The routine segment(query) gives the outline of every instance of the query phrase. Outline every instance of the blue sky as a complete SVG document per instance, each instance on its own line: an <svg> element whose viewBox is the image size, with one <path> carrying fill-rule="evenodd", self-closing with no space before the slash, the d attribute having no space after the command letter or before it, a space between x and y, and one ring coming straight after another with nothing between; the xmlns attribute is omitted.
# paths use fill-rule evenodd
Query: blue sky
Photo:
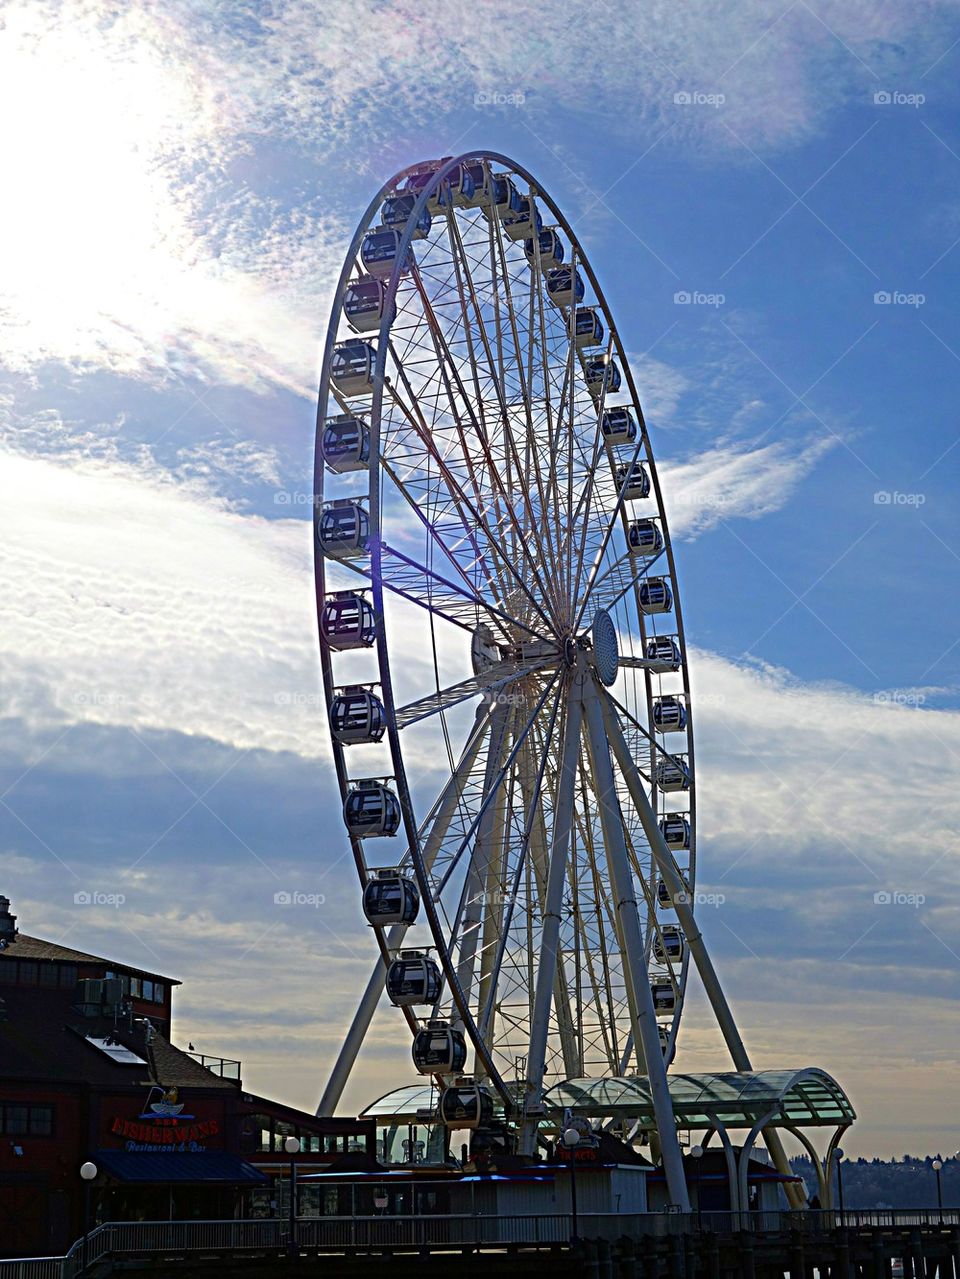
<svg viewBox="0 0 960 1279"><path fill-rule="evenodd" d="M821 1064L845 1082L862 1116L846 1148L867 1155L957 1149L960 1133L941 1126L955 1090L960 919L957 902L958 568L960 141L956 128L960 14L949 3L819 3L604 7L587 39L577 7L450 3L439 12L406 4L350 3L51 5L12 2L0 28L0 102L14 127L0 144L11 192L0 214L0 434L6 531L0 890L13 897L24 929L183 976L178 1029L205 1050L243 1057L249 1086L312 1106L370 953L337 823L316 665L307 515L317 354L335 277L355 222L382 179L411 161L482 147L512 155L536 174L563 207L604 284L644 398L675 536L697 696L704 888L725 897L704 925L748 1042L761 1065ZM398 1020L383 1014L350 1103L408 1079ZM722 1051L696 998L681 1038L680 1066L721 1067ZM272 893L291 887L326 897L322 908L277 909ZM81 889L124 895L121 908L74 905ZM924 900L874 902L877 892Z"/></svg>

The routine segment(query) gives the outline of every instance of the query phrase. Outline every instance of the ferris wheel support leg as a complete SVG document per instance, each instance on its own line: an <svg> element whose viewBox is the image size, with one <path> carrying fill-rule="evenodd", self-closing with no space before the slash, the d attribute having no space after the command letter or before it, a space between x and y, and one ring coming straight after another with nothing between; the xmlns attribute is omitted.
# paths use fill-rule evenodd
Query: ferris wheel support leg
<svg viewBox="0 0 960 1279"><path fill-rule="evenodd" d="M677 870L673 856L660 831L655 814L610 700L604 695L602 702L603 725L643 827L659 872L666 884L683 931L686 944L694 961L735 1067L739 1071L751 1071L751 1062L695 918L691 903L686 899L687 890ZM779 1172L784 1175L793 1176L779 1133L771 1128L764 1131L765 1144ZM793 1207L802 1207L806 1199L793 1183L785 1183L785 1190Z"/></svg>
<svg viewBox="0 0 960 1279"><path fill-rule="evenodd" d="M382 959L378 956L371 975L331 1073L316 1111L317 1117L330 1117L336 1110L364 1038L368 1030L384 987L385 974ZM459 804L464 786L475 764L488 730L489 721L482 709L478 714L458 765L447 784L435 808L423 853L426 869L431 869L448 831ZM396 923L387 934L386 945L389 950L396 950L403 942L408 926Z"/></svg>
<svg viewBox="0 0 960 1279"><path fill-rule="evenodd" d="M583 703L577 682L582 676L576 675L567 701L560 771L557 783L556 808L552 832L539 957L535 989L527 1069L526 1113L521 1138L521 1151L531 1155L535 1150L538 1116L529 1112L540 1103L545 1072L550 1011L557 967L560 927L572 829L577 770L579 762Z"/></svg>
<svg viewBox="0 0 960 1279"><path fill-rule="evenodd" d="M607 860L624 947L624 975L635 1043L642 1051L651 1092L664 1169L671 1201L684 1212L690 1212L688 1192L647 969L641 924L616 793L616 786L601 704L596 685L591 678L584 689L584 708L594 776L595 794L599 808Z"/></svg>
<svg viewBox="0 0 960 1279"><path fill-rule="evenodd" d="M329 1117L334 1114L384 989L385 972L383 963L379 955L328 1080L316 1111L317 1117ZM401 945L407 929L406 924L396 924L389 931L386 942L388 949L395 949Z"/></svg>

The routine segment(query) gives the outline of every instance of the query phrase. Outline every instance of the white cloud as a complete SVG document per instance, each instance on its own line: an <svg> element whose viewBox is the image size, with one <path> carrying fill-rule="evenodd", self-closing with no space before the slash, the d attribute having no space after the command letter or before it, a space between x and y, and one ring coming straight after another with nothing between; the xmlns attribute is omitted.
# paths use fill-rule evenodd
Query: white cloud
<svg viewBox="0 0 960 1279"><path fill-rule="evenodd" d="M797 488L826 453L838 442L834 438L796 445L777 442L755 447L726 443L705 450L685 460L668 460L657 464L662 479L669 526L674 536L693 537L727 520L738 518L758 519L783 508L792 498Z"/></svg>

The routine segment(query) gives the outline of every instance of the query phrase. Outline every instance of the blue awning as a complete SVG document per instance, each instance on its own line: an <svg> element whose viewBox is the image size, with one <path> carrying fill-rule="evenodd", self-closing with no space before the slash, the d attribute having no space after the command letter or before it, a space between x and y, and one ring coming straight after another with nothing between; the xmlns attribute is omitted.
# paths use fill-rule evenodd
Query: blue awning
<svg viewBox="0 0 960 1279"><path fill-rule="evenodd" d="M253 1185L268 1185L270 1178L236 1155L224 1152L176 1152L144 1153L106 1149L96 1151L93 1158L99 1170L116 1180L128 1183L211 1183Z"/></svg>

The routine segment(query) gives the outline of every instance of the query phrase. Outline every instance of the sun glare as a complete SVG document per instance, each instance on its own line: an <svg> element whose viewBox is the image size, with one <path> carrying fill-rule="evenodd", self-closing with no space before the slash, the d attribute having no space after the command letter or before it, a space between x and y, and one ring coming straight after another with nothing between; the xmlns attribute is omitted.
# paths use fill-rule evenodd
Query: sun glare
<svg viewBox="0 0 960 1279"><path fill-rule="evenodd" d="M9 17L0 38L0 110L6 123L0 143L0 156L7 194L0 208L0 235L6 251L0 286L0 309L12 349L84 359L106 325L115 343L117 317L136 317L136 326L149 328L149 312L157 292L163 293L171 266L191 241L186 220L176 200L176 160L202 142L203 113L184 75L166 66L154 46L118 24L105 31L90 23L61 20L42 28L34 13Z"/></svg>

